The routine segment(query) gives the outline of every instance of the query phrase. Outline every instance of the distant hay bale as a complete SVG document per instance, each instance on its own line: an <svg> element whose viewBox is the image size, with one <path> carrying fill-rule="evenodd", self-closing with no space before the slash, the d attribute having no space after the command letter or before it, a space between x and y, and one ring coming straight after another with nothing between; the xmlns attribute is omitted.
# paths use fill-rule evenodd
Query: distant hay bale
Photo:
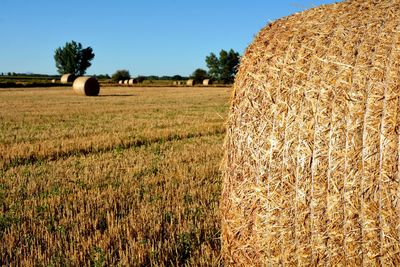
<svg viewBox="0 0 400 267"><path fill-rule="evenodd" d="M51 81L52 83L56 83L56 79L52 79Z"/></svg>
<svg viewBox="0 0 400 267"><path fill-rule="evenodd" d="M319 7L278 20L268 25L259 33L242 58L235 82L225 144L226 154L223 166L223 180L221 204L222 228L222 249L225 265L248 266L400 266L400 163L400 89L400 24L399 20L400 0L388 1L353 0Z"/></svg>
<svg viewBox="0 0 400 267"><path fill-rule="evenodd" d="M76 78L75 75L71 74L66 74L62 75L61 79L61 83L66 84L66 83L70 83L74 82L75 78Z"/></svg>
<svg viewBox="0 0 400 267"><path fill-rule="evenodd" d="M129 79L128 84L130 85L137 84L137 80L135 79Z"/></svg>
<svg viewBox="0 0 400 267"><path fill-rule="evenodd" d="M189 79L188 81L187 79L186 85L189 86L194 86L195 82L193 79Z"/></svg>
<svg viewBox="0 0 400 267"><path fill-rule="evenodd" d="M119 82L119 84L123 84L124 81L123 80L119 80L118 84Z"/></svg>
<svg viewBox="0 0 400 267"><path fill-rule="evenodd" d="M178 82L177 81L173 81L173 85L178 85Z"/></svg>
<svg viewBox="0 0 400 267"><path fill-rule="evenodd" d="M210 79L204 79L202 83L205 87L206 86L211 85L211 83Z"/></svg>
<svg viewBox="0 0 400 267"><path fill-rule="evenodd" d="M127 85L128 85L129 81L130 80L124 80L124 84Z"/></svg>
<svg viewBox="0 0 400 267"><path fill-rule="evenodd" d="M73 85L73 89L77 94L89 96L96 96L99 94L100 90L100 86L96 78L92 77L79 77L74 81Z"/></svg>

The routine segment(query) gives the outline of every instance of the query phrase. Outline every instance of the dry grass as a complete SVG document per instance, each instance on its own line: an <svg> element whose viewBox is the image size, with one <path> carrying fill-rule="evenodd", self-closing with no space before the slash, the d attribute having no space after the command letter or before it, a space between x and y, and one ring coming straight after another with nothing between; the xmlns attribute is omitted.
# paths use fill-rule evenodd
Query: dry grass
<svg viewBox="0 0 400 267"><path fill-rule="evenodd" d="M235 94L229 118L222 209L223 220L222 227L223 253L227 263L246 266L292 265L303 266L380 266L398 266L400 262L399 157L400 95L399 88L400 66L399 1L374 1L355 0L316 8L273 22L262 30L247 50L234 85Z"/></svg>
<svg viewBox="0 0 400 267"><path fill-rule="evenodd" d="M101 97L83 98L75 96L70 88L56 89L0 90L0 146L1 156L0 183L0 263L11 266L48 265L88 265L99 266L114 265L155 266L178 265L220 265L219 215L220 175L218 169L222 154L221 145L224 133L224 120L228 105L229 89L223 88L192 89L162 88L102 88Z"/></svg>

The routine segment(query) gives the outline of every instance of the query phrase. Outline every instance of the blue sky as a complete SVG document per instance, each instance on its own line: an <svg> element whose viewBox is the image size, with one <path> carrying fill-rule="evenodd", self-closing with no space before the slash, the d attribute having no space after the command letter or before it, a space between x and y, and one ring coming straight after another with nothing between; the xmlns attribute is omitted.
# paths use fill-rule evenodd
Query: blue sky
<svg viewBox="0 0 400 267"><path fill-rule="evenodd" d="M217 53L222 49L228 50L232 48L242 54L257 32L269 22L281 17L319 5L337 2L329 0L206 0L199 1L185 0L71 0L67 1L55 0L0 0L0 72L34 73L57 74L53 57L55 49L72 40L82 43L84 47L91 46L96 54L91 67L87 70L88 74L111 74L120 69L128 69L132 76L141 75L189 75L197 68L206 68L205 57L212 52Z"/></svg>

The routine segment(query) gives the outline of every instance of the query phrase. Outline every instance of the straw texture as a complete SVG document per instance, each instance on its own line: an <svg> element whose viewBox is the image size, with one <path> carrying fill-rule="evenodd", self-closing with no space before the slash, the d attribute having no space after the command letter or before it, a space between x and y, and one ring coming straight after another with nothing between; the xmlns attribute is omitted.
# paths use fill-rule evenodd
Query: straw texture
<svg viewBox="0 0 400 267"><path fill-rule="evenodd" d="M399 153L400 149L400 0L374 1L355 0L319 7L284 18L267 25L248 48L242 60L236 79L225 144L226 154L223 166L224 177L221 203L223 254L226 265L260 266L277 265L304 265L353 266L400 265Z"/></svg>
<svg viewBox="0 0 400 267"><path fill-rule="evenodd" d="M100 87L98 82L96 78L92 77L79 77L74 81L73 85L73 89L77 94L89 96L96 96L98 95L100 91Z"/></svg>

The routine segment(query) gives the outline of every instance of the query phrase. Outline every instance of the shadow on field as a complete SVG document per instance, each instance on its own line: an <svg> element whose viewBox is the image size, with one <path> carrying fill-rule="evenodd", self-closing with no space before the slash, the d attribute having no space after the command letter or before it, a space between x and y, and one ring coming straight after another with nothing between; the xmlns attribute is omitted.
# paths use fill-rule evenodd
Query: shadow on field
<svg viewBox="0 0 400 267"><path fill-rule="evenodd" d="M138 96L135 94L109 94L107 95L98 95L98 97L125 97L134 96Z"/></svg>

